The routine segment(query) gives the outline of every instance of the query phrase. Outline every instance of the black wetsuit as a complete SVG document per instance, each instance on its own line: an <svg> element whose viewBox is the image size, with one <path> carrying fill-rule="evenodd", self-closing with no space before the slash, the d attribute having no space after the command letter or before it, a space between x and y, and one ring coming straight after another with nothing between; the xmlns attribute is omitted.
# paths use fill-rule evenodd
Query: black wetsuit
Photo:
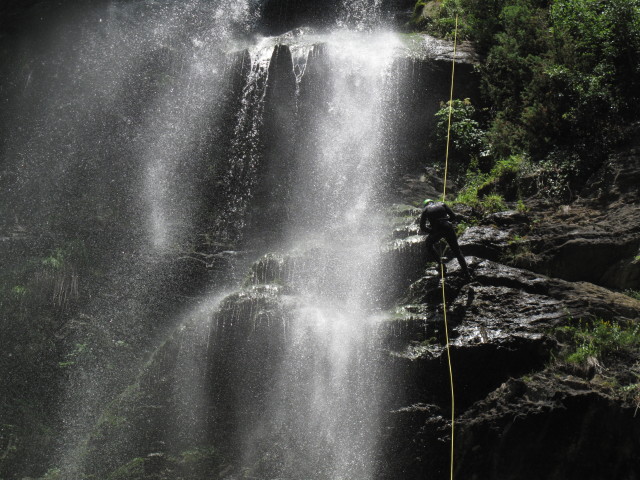
<svg viewBox="0 0 640 480"><path fill-rule="evenodd" d="M428 254L433 261L440 262L440 257L435 249L435 245L440 239L444 238L456 257L465 275L469 276L469 271L464 257L461 252L452 222L455 222L457 218L453 211L445 204L441 202L429 202L423 209L420 220L420 231L423 233L428 233L426 244ZM425 225L429 220L430 228Z"/></svg>

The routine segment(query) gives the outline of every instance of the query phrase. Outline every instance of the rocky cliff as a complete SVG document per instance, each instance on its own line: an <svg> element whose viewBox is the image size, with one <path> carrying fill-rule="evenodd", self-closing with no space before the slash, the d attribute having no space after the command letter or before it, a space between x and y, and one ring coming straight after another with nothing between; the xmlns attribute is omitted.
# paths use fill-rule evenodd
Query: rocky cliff
<svg viewBox="0 0 640 480"><path fill-rule="evenodd" d="M469 228L460 239L474 278L464 282L455 260L449 262L445 286L455 397L455 478L484 479L634 479L639 473L640 424L638 420L640 361L637 344L616 344L612 351L594 352L578 362L567 360L566 352L576 347L571 332L588 327L638 332L640 301L619 291L639 288L637 253L639 244L637 191L625 186L639 170L631 168L635 150L622 150L612 170L627 168L625 178L612 181L605 198L588 189L582 199L565 206L531 200L528 212L506 211L486 217L479 226ZM137 380L105 413L86 450L96 474L120 478L169 478L184 471L188 478L203 478L213 470L221 478L271 478L274 466L286 458L304 472L304 458L287 455L276 436L261 446L262 458L241 470L241 425L257 422L273 387L284 353L287 326L300 299L296 284L296 267L314 260L314 251L295 256L268 254L251 267L243 289L225 298L210 319L206 344L196 342L190 348L209 359L203 374L203 403L199 406L200 431L177 433L163 421L179 412L179 393L170 388L181 374L180 344L195 341L189 332L202 327L188 321L154 355ZM433 478L448 474L451 427L449 378L443 317L442 290L436 271L424 264L423 238L415 235L418 209L395 206L395 222L389 225L389 242L382 257L393 267L385 281L397 284L395 289L385 288L389 309L378 322L381 379L387 382L380 428L381 441L375 478ZM405 185L403 196L429 187L419 182ZM118 468L130 472L128 477L117 477Z"/></svg>

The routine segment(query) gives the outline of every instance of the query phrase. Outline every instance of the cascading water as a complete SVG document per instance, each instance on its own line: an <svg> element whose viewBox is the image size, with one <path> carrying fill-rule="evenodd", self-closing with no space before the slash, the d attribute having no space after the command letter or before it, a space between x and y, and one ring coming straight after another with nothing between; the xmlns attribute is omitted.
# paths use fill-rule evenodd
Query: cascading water
<svg viewBox="0 0 640 480"><path fill-rule="evenodd" d="M372 315L380 306L373 291L381 273L379 256L382 238L381 177L385 174L379 145L385 137L383 118L387 91L391 86L391 66L398 43L393 35L359 35L341 30L324 38L324 53L329 65L328 93L322 110L314 112L308 132L300 134L299 141L306 146L304 166L295 182L294 211L289 240L294 250L313 252L313 259L294 271L292 281L300 289L301 303L290 326L290 335L277 389L268 411L276 420L277 427L289 432L290 452L306 459L315 469L307 473L308 478L371 478L375 468L376 444L378 438L379 392L382 378L377 369L378 341Z"/></svg>
<svg viewBox="0 0 640 480"><path fill-rule="evenodd" d="M46 233L46 228L63 229L65 237L77 238L104 258L96 263L101 280L93 290L81 284L85 295L94 297L85 305L86 315L73 322L70 334L77 337L76 344L93 352L66 384L63 406L64 428L57 456L70 479L78 475L84 461L79 450L105 404L120 389L135 366L126 363L140 361L141 355L132 351L145 348L150 337L165 335L182 303L180 289L189 293L189 287L178 284L186 271L174 258L188 251L195 242L202 201L203 178L214 165L223 171L227 162L222 152L233 136L222 131L235 98L233 89L238 77L238 58L228 54L254 21L255 6L248 1L114 3L103 9L90 9L85 18L67 20L55 28L53 37L64 37L33 70L18 102L40 105L30 118L16 107L17 127L9 136L6 156L17 160L7 168L16 172L17 180L9 191L8 202L13 206L16 222L32 222ZM241 216L225 214L234 204L221 200L218 212L230 222L241 222Z"/></svg>
<svg viewBox="0 0 640 480"><path fill-rule="evenodd" d="M233 236L226 225L234 225L234 230L241 231L244 225L243 219L255 182L257 165L260 158L260 129L262 125L263 112L268 78L269 65L275 46L260 44L249 49L249 61L248 72L241 96L240 108L237 113L228 168L222 175L222 182L227 186L225 194L228 199L228 203L222 214L216 220L225 237Z"/></svg>
<svg viewBox="0 0 640 480"><path fill-rule="evenodd" d="M250 37L261 5L250 0L194 1L113 3L84 22L74 35L72 61L60 52L60 90L49 98L42 92L48 81L29 71L24 89L44 104L35 121L25 112L23 122L32 124L26 133L18 129L6 149L18 174L11 200L18 217L35 213L35 218L79 234L86 229L102 255L100 279L74 328L83 352L89 337L95 354L66 379L62 413L64 429L55 461L67 479L106 475L121 468L133 454L149 464L209 443L220 449L231 466L220 469L220 478L374 479L377 473L387 371L382 366L382 335L376 321L384 306L379 297L388 273L381 254L389 226L385 212L387 179L391 169L386 158L393 140L401 77L397 57L407 55L405 42L382 28L382 0L344 0L331 30L302 28L278 37ZM242 283L235 272L254 261L252 277ZM278 224L278 237L258 228L250 223ZM287 156L274 174L266 163L278 156ZM276 263L259 248L278 252ZM285 214L270 217L273 203ZM50 170L57 185L44 180ZM52 130L42 128L60 119ZM100 226L86 226L99 218Z"/></svg>

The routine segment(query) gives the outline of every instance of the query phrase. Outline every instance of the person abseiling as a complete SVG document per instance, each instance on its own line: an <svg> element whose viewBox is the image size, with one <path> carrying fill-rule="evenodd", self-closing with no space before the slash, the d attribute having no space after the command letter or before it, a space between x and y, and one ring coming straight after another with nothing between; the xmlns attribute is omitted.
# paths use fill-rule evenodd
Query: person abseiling
<svg viewBox="0 0 640 480"><path fill-rule="evenodd" d="M437 202L431 199L426 199L423 203L424 207L420 219L420 233L428 235L426 242L427 252L431 259L440 265L441 259L436 250L435 245L440 239L444 238L448 244L458 261L466 278L470 280L471 276L465 258L461 252L453 224L457 219L457 217L450 207L442 202ZM425 224L429 220L429 227Z"/></svg>

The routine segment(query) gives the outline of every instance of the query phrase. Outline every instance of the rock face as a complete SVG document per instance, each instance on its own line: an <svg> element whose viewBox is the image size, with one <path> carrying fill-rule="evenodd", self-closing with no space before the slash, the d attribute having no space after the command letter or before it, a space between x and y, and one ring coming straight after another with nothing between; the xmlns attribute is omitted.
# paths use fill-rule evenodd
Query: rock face
<svg viewBox="0 0 640 480"><path fill-rule="evenodd" d="M601 478L605 471L588 467L588 460L597 449L618 478L633 478L639 472L635 452L640 440L631 405L621 401L588 378L547 365L558 343L550 332L575 318L629 319L636 322L640 314L640 301L589 283L556 279L477 257L467 257L474 281L465 283L455 260L449 262L445 288L456 401L456 478ZM235 478L243 456L239 450L247 433L242 428L259 421L286 347L286 325L296 303L290 287L297 266L306 259L269 254L252 266L243 289L223 299L210 321L200 325L189 323L177 332L157 351L138 379L105 413L89 445L88 455L94 474L105 475L127 466L137 458L148 472L178 472L190 467L194 478L205 478L205 471L178 460L197 445L209 446L202 462L223 478ZM378 479L423 478L429 475L444 475L448 470L450 423L450 393L441 287L436 270L407 270L399 282L413 280L396 312L380 322L389 380L383 411ZM394 263L407 266L421 257L421 237L410 237L390 243L388 252ZM201 395L186 418L181 406L180 383L199 379ZM188 344L189 358L209 358L204 367L192 370L183 350ZM604 447L598 437L604 435L610 440Z"/></svg>
<svg viewBox="0 0 640 480"><path fill-rule="evenodd" d="M640 426L634 419L640 399L637 386L640 375L640 353L625 351L580 366L554 359L566 342L558 332L568 326L603 321L635 325L640 319L640 301L606 287L635 284L631 273L614 275L599 262L632 255L637 235L635 203L599 206L587 200L571 205L523 212L509 211L488 216L459 239L474 278L464 281L456 260L448 261L446 281L442 284L435 269L425 267L424 237L417 235L418 208L398 204L390 210L389 242L380 254L386 275L377 293L391 309L377 323L384 387L375 479L414 479L448 475L451 432L451 385L447 363L450 353L455 397L454 478L483 479L635 479L640 475ZM104 412L85 453L87 473L109 478L138 469L140 479L167 478L180 474L199 480L214 472L220 478L246 478L241 468L249 425L259 424L286 351L288 326L298 303L295 290L297 269L316 260L317 251L266 255L251 266L242 288L217 302L205 320L192 319L172 335L151 358L136 381ZM262 456L250 475L269 479L270 467L286 459L277 435L254 447ZM181 386L197 395L184 399Z"/></svg>
<svg viewBox="0 0 640 480"><path fill-rule="evenodd" d="M282 288L276 284L251 285L223 299L210 319L194 318L165 341L143 368L136 382L130 386L106 409L94 431L84 454L86 472L106 479L138 458L145 472L173 476L190 467L192 478L208 478L212 471L221 472L241 457L240 447L246 432L242 429L257 421L266 401L266 392L272 387L285 343L283 338L290 309ZM198 451L202 461L196 465L188 465L176 460L205 445L205 451ZM154 478L143 476L134 478Z"/></svg>
<svg viewBox="0 0 640 480"><path fill-rule="evenodd" d="M524 267L536 272L571 281L586 281L603 286L620 290L640 288L640 263L637 259L640 248L640 209L637 204L613 203L604 208L587 200L569 205L559 206L527 215L510 212L485 219L482 225L469 228L459 241L464 253Z"/></svg>
<svg viewBox="0 0 640 480"><path fill-rule="evenodd" d="M524 380L508 380L484 400L465 412L459 420L458 455L456 474L458 478L478 479L485 478L516 479L533 479L636 478L640 463L633 453L640 445L640 425L634 419L635 407L618 403L606 393L595 390L589 382L569 375L555 376L549 373L543 373Z"/></svg>
<svg viewBox="0 0 640 480"><path fill-rule="evenodd" d="M632 479L640 476L640 460L632 453L638 446L640 431L635 417L640 399L636 391L639 375L640 355L635 351L612 355L602 364L595 361L586 367L550 360L562 346L562 339L552 333L557 327L594 318L628 322L634 327L640 319L640 302L607 288L637 290L638 220L637 189L629 188L628 179L637 176L632 150L618 156L622 161L609 166L610 172L625 172L625 177L617 183L611 175L606 194L592 191L571 205L536 205L528 213L504 212L484 218L479 225L468 229L459 240L464 254L480 257L468 260L475 278L467 285L457 275L457 265L451 265L444 291L446 295L456 408L454 478L477 479L590 479L611 478ZM422 478L449 474L451 419L447 364L441 308L429 308L442 302L442 290L432 270L412 284L395 331L402 325L403 342L396 337L390 345L401 373L397 377L414 381L394 386L407 396L391 412L385 447L389 459L381 478Z"/></svg>
<svg viewBox="0 0 640 480"><path fill-rule="evenodd" d="M601 448L593 436L610 435L614 444L603 449L602 455L610 459L621 478L635 478L629 472L637 473L640 466L631 452L638 439L637 425L630 426L633 408L612 398L588 381L545 367L557 345L548 332L574 318L640 319L640 302L585 282L571 283L484 260L467 258L475 280L467 285L457 275L456 266L451 266L446 291L456 407L456 478L602 478L603 472L589 472L587 460L593 451ZM422 324L422 328L405 328L407 335L404 342L395 341L391 347L399 373L397 378L408 380L393 387L407 394L402 405L392 411L392 424L386 446L390 458L385 478L394 478L394 472L402 472L403 478L420 478L436 472L443 475L448 471L449 405L450 397L442 314L440 309L431 310L424 305L440 304L442 292L434 270L412 285L402 322ZM619 425L596 434L596 419L606 419ZM543 372L532 381L526 377L537 371ZM567 448L573 453L568 455L556 453ZM625 442L626 434L634 438Z"/></svg>

